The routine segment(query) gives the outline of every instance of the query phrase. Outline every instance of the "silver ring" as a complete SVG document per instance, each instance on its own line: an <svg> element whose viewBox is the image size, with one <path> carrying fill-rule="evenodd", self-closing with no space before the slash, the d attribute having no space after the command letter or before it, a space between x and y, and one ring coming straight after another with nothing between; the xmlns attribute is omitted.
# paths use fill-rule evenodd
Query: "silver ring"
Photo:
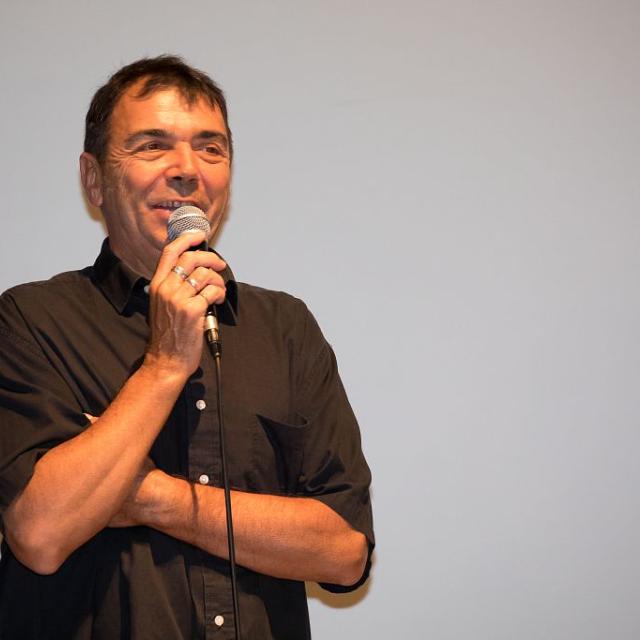
<svg viewBox="0 0 640 640"><path fill-rule="evenodd" d="M194 289L198 289L199 284L197 280L191 277L190 277L186 279L186 282L191 285Z"/></svg>
<svg viewBox="0 0 640 640"><path fill-rule="evenodd" d="M172 269L172 271L178 275L182 280L186 280L187 278L187 274L184 268L179 265L175 265Z"/></svg>

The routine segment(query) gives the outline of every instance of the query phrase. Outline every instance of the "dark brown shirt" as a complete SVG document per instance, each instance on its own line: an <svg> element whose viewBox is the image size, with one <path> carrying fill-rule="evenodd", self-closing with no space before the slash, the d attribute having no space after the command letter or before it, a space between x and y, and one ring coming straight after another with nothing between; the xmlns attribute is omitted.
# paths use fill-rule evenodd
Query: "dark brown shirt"
<svg viewBox="0 0 640 640"><path fill-rule="evenodd" d="M227 270L227 299L221 308L222 376L226 441L231 487L251 492L312 497L329 505L374 545L369 494L370 473L361 451L359 430L340 381L333 353L305 305L291 296L236 282ZM115 257L106 242L93 267L10 289L0 299L0 515L30 480L36 460L48 450L80 433L88 426L84 412L100 416L141 361L148 338L146 283ZM53 576L37 575L18 562L4 542L0 564L0 639L41 640L56 638L74 640L234 638L228 562L148 527L133 527L120 529L106 528L74 552ZM205 349L199 369L190 378L151 451L153 461L162 471L199 483L221 486L216 399L212 359ZM244 640L310 638L304 583L270 577L239 567L240 608Z"/></svg>

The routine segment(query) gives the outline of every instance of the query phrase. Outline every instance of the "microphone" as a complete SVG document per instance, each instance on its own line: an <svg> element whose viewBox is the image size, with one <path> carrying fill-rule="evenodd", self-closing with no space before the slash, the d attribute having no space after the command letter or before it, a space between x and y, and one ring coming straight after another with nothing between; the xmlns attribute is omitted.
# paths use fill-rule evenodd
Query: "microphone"
<svg viewBox="0 0 640 640"><path fill-rule="evenodd" d="M183 234L193 232L204 231L208 238L211 228L208 219L202 210L197 207L189 205L184 205L173 211L169 218L167 225L168 240L171 242ZM208 250L206 239L201 245L189 248L191 250Z"/></svg>
<svg viewBox="0 0 640 640"><path fill-rule="evenodd" d="M169 218L167 225L168 240L172 241L184 234L203 231L208 238L211 229L209 221L203 211L197 207L190 205L184 205L173 211ZM209 305L205 317L205 336L216 357L220 355L221 350L216 305ZM209 247L206 240L199 245L192 247L188 250L200 250L207 251Z"/></svg>

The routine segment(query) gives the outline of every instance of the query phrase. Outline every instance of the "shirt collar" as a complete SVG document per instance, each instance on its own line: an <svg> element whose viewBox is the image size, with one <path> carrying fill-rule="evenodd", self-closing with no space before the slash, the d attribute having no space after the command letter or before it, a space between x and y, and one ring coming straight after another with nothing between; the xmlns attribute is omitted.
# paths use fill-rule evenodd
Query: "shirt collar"
<svg viewBox="0 0 640 640"><path fill-rule="evenodd" d="M128 266L115 255L110 247L108 237L103 243L99 254L93 266L93 280L98 287L109 301L120 314L125 314L128 309L144 311L148 310L148 296L145 289L149 282ZM224 303L218 306L220 322L236 325L237 301L237 284L228 264L220 274L225 282L227 293Z"/></svg>

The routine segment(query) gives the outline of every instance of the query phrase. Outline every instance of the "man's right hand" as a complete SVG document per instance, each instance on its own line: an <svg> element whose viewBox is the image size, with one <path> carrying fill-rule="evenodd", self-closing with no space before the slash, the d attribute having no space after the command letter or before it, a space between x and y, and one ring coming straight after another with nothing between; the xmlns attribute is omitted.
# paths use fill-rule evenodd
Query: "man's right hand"
<svg viewBox="0 0 640 640"><path fill-rule="evenodd" d="M204 317L209 306L223 302L226 292L224 281L218 272L226 268L226 263L214 253L189 249L200 244L206 239L203 232L185 234L167 244L162 253L150 285L150 319L151 335L143 365L160 369L164 375L177 375L186 379L199 365L203 343Z"/></svg>
<svg viewBox="0 0 640 640"><path fill-rule="evenodd" d="M226 265L215 253L187 250L203 242L204 233L183 235L165 247L150 285L150 338L143 364L127 381L110 405L98 419L88 418L92 424L76 436L52 448L37 461L32 477L22 493L16 497L3 516L7 543L21 562L37 573L54 573L73 551L110 524L127 523L120 518L132 491L139 483L149 451L165 422L188 377L199 365L203 342L204 316L209 305L222 302L225 296L224 282L219 272ZM150 470L142 479L141 487L146 490L145 478L151 480L161 471ZM173 270L176 265L194 280L194 286Z"/></svg>

